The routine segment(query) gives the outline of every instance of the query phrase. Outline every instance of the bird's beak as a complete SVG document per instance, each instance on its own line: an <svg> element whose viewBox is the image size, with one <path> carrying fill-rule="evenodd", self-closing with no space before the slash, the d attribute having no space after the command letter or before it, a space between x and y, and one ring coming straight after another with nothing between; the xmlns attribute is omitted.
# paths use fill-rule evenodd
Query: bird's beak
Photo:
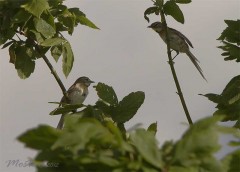
<svg viewBox="0 0 240 172"><path fill-rule="evenodd" d="M146 28L152 28L151 25Z"/></svg>
<svg viewBox="0 0 240 172"><path fill-rule="evenodd" d="M90 80L89 82L92 83L96 83L94 81Z"/></svg>

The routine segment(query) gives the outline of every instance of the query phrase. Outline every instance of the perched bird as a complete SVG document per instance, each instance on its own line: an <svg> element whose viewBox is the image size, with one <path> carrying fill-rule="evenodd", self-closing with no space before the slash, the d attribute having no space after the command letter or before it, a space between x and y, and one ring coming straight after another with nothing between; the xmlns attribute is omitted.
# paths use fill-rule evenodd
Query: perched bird
<svg viewBox="0 0 240 172"><path fill-rule="evenodd" d="M95 81L91 81L88 77L83 76L83 77L78 78L74 83L68 90L67 92L68 96L68 100L64 97L62 97L61 102L61 103L74 104L82 104L86 98L88 94L88 88L92 82L93 84L94 82ZM62 114L62 115L59 122L57 126L57 129L62 129L64 124L64 118L65 114Z"/></svg>
<svg viewBox="0 0 240 172"><path fill-rule="evenodd" d="M168 35L170 44L170 48L176 51L177 53L177 55L175 57L180 53L186 53L187 55L195 66L203 78L206 80L205 75L204 77L203 72L198 63L199 63L199 61L190 51L189 46L191 46L193 48L192 44L186 36L185 36L180 32L172 28L168 28ZM165 43L166 43L166 31L162 23L160 22L155 22L148 26L148 28L151 28L158 33Z"/></svg>

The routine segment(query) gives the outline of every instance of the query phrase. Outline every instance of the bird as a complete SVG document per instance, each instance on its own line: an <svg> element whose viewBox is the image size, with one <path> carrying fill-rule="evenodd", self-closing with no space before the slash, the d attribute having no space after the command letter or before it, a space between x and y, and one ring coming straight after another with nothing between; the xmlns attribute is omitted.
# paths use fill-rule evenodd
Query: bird
<svg viewBox="0 0 240 172"><path fill-rule="evenodd" d="M203 78L204 79L207 81L200 66L198 65L199 61L191 52L189 48L189 46L193 48L193 46L189 39L184 35L180 32L172 28L168 27L168 35L170 44L170 48L175 51L176 51L177 54L176 55L173 59L180 53L186 53L186 54L190 59L199 72ZM158 33L165 43L167 44L166 37L166 30L162 23L160 22L155 22L148 26L148 28L151 28Z"/></svg>
<svg viewBox="0 0 240 172"><path fill-rule="evenodd" d="M79 77L74 83L67 91L68 98L67 99L65 98L67 97L63 96L60 102L60 107L63 104L82 104L86 98L88 94L88 88L92 82L93 83L95 82L91 80L88 77L84 76L81 77ZM62 115L59 122L57 126L57 129L62 129L64 124L64 118L65 114L62 114Z"/></svg>

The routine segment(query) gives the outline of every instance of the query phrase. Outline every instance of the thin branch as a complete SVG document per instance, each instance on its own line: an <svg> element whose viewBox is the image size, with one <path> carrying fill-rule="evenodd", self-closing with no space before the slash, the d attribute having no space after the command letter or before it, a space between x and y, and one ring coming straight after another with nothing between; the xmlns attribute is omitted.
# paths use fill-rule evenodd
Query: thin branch
<svg viewBox="0 0 240 172"><path fill-rule="evenodd" d="M42 53L40 48L39 45L38 45L34 43L35 44L35 48L36 50L41 56L42 57L49 68L50 70L57 82L60 87L65 98L68 100L68 95L66 90L63 84L55 70L48 59L45 54Z"/></svg>
<svg viewBox="0 0 240 172"><path fill-rule="evenodd" d="M177 95L178 94L184 110L186 116L189 124L192 125L193 123L187 107L182 91L178 80L176 72L174 67L174 63L171 55L170 44L168 32L168 29L166 21L163 10L160 11L161 16L161 20L166 31L166 39L167 47L167 51L169 62L169 63L174 80L178 93L177 91Z"/></svg>

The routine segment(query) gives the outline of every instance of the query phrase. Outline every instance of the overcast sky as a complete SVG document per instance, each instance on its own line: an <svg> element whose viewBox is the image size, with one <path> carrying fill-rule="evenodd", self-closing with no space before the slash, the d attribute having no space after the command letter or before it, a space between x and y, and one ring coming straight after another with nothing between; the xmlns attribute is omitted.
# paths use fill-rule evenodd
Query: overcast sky
<svg viewBox="0 0 240 172"><path fill-rule="evenodd" d="M182 123L188 122L181 106L167 61L166 46L157 34L153 30L146 28L149 24L143 17L144 10L153 5L151 0L68 0L64 3L70 7L78 7L102 30L94 30L84 26L77 27L73 35L67 37L71 44L75 56L75 60L72 72L66 80L61 70L61 59L58 64L51 60L67 89L79 77L84 75L97 82L103 82L109 85L113 86L120 100L126 95L134 91L144 91L146 96L145 101L135 117L127 125L127 129L140 122L144 128L154 122L158 121L158 132L157 136L160 144L167 140L178 140L188 127ZM190 4L186 5L180 5L185 17L185 25L178 23L169 16L167 19L168 25L180 31L190 39L194 47L191 51L198 59L208 82L204 81L194 66L185 54L179 55L175 60L175 66L190 113L194 121L207 116L211 116L216 109L214 104L198 94L215 93L220 93L224 88L231 78L239 74L239 64L232 62L225 62L221 54L221 50L216 48L221 43L217 39L226 26L223 19L239 20L240 0L196 0ZM0 104L1 122L0 129L1 133L0 152L0 171L6 172L27 171L32 172L34 168L7 167L8 160L18 160L23 163L36 153L26 148L15 138L28 129L44 124L56 126L60 117L47 115L57 106L47 102L54 101L59 101L62 96L61 91L46 65L42 59L37 60L34 73L26 80L19 79L13 65L9 63L8 49L0 50ZM90 93L84 104L94 104L98 99L95 91L91 86ZM160 19L155 16L150 16L151 23ZM221 142L226 143L229 137L225 137ZM226 153L230 148L224 147Z"/></svg>

